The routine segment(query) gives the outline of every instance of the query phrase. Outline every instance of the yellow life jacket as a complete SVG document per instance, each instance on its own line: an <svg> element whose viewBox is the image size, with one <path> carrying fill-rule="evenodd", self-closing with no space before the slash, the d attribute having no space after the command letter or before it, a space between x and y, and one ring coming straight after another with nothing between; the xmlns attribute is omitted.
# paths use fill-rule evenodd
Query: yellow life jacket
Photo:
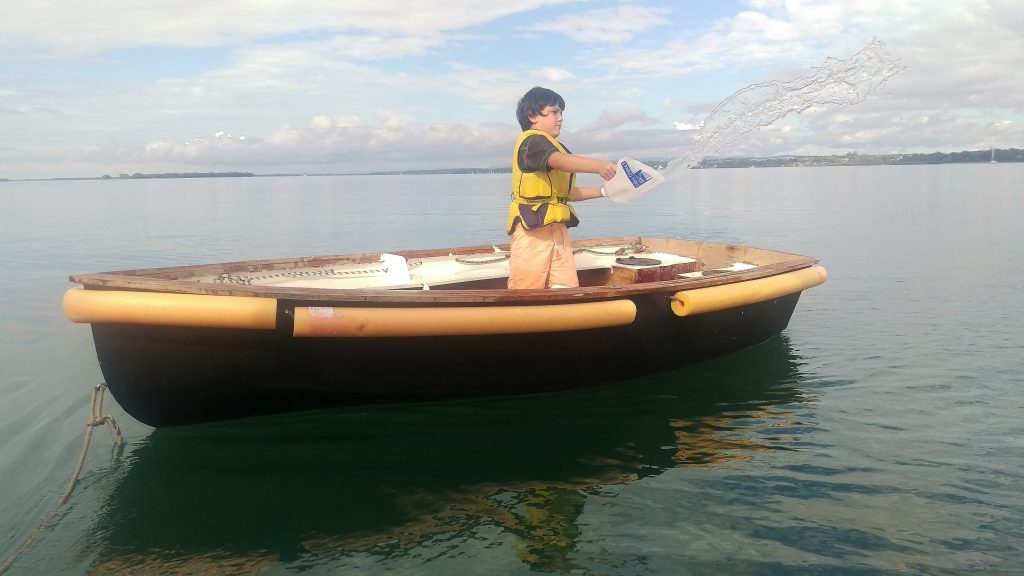
<svg viewBox="0 0 1024 576"><path fill-rule="evenodd" d="M524 172L520 169L518 161L519 151L525 139L536 134L545 137L561 152L568 154L568 150L549 134L539 130L525 130L517 141L514 150L512 164L512 199L508 209L507 233L511 234L517 221L526 229L531 229L557 222L564 222L569 227L577 226L579 220L574 210L568 203L569 196L575 184L575 174L552 169L533 172Z"/></svg>

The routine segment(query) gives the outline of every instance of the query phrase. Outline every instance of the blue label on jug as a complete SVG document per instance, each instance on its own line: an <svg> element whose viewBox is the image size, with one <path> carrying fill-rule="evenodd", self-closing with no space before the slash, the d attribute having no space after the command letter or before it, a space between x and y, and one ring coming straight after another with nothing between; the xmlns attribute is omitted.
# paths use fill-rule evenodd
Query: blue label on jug
<svg viewBox="0 0 1024 576"><path fill-rule="evenodd" d="M621 167L634 188L638 188L642 185L650 180L650 177L641 170L633 171L626 161L621 161Z"/></svg>

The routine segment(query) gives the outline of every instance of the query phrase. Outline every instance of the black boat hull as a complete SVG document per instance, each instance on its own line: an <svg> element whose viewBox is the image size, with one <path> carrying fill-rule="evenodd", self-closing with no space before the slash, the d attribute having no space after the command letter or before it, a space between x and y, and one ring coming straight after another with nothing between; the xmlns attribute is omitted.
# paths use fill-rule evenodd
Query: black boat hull
<svg viewBox="0 0 1024 576"><path fill-rule="evenodd" d="M673 313L668 303L672 294L656 293L630 296L636 307L636 320L629 325L567 331L511 334L309 338L294 338L290 322L282 322L272 330L93 323L92 329L99 362L107 386L120 406L135 419L156 428L274 413L357 404L416 401L538 393L605 384L675 368L759 343L787 328L801 292L776 298L702 314L680 317Z"/></svg>

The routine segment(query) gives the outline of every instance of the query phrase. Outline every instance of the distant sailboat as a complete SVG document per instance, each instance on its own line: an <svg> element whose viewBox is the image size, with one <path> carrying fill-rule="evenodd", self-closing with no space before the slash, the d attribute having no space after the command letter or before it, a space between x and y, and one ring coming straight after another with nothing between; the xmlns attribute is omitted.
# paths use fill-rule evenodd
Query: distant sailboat
<svg viewBox="0 0 1024 576"><path fill-rule="evenodd" d="M990 163L993 164L999 163L995 160L994 155L994 144L991 144L990 147L991 154L990 159Z"/></svg>

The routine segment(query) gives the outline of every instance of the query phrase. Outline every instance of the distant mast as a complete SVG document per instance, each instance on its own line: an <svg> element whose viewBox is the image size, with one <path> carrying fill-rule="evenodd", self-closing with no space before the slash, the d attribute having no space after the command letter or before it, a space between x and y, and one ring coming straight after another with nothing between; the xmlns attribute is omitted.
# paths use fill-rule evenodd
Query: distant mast
<svg viewBox="0 0 1024 576"><path fill-rule="evenodd" d="M994 140L990 142L990 149L991 153L990 158L990 163L992 164L996 164L997 162L994 157Z"/></svg>

